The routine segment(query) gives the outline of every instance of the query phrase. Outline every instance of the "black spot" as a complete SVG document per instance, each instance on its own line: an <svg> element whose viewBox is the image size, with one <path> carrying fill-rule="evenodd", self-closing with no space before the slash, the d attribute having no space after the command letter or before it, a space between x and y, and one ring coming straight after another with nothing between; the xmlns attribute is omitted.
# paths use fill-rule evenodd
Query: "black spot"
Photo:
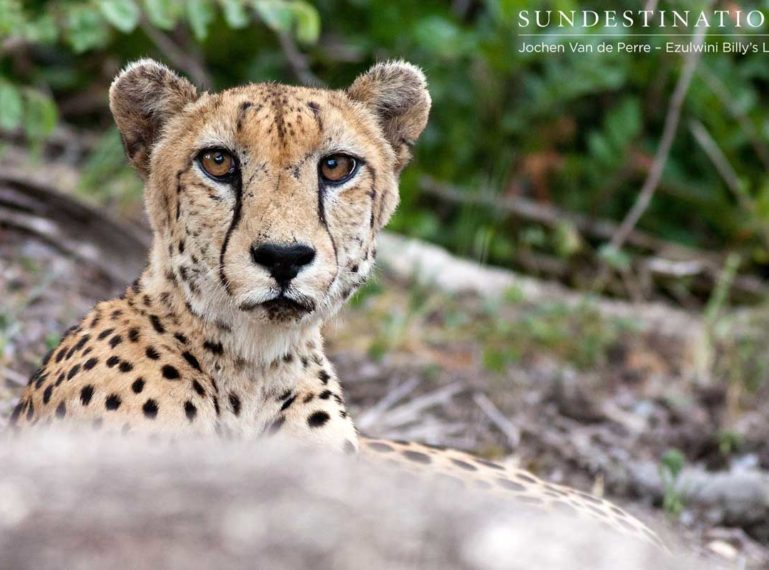
<svg viewBox="0 0 769 570"><path fill-rule="evenodd" d="M202 371L200 364L196 357L186 350L182 355L185 359L192 367L198 371Z"/></svg>
<svg viewBox="0 0 769 570"><path fill-rule="evenodd" d="M283 360L285 363L289 363L293 361L293 355L289 353L290 354L286 354L283 358Z"/></svg>
<svg viewBox="0 0 769 570"><path fill-rule="evenodd" d="M295 401L296 397L296 395L294 395L284 401L280 409L282 411L287 409Z"/></svg>
<svg viewBox="0 0 769 570"><path fill-rule="evenodd" d="M66 414L66 409L65 402L61 401L58 405L55 411L55 413L58 418L63 418Z"/></svg>
<svg viewBox="0 0 769 570"><path fill-rule="evenodd" d="M75 349L78 350L82 349L83 347L90 338L90 335L86 334L85 335L81 337L76 345L75 344Z"/></svg>
<svg viewBox="0 0 769 570"><path fill-rule="evenodd" d="M19 402L13 410L11 415L9 421L11 425L15 425L18 419L22 412L24 406L24 402Z"/></svg>
<svg viewBox="0 0 769 570"><path fill-rule="evenodd" d="M308 424L311 428L318 428L323 426L329 421L330 417L328 413L324 411L317 411L310 415L307 420Z"/></svg>
<svg viewBox="0 0 769 570"><path fill-rule="evenodd" d="M191 423L195 418L197 414L197 409L193 403L187 400L184 405L185 415Z"/></svg>
<svg viewBox="0 0 769 570"><path fill-rule="evenodd" d="M52 385L48 385L44 391L43 396L43 402L44 404L48 404L52 395L53 387Z"/></svg>
<svg viewBox="0 0 769 570"><path fill-rule="evenodd" d="M56 355L55 359L56 363L60 363L64 357L66 353L66 347L62 347L58 352Z"/></svg>
<svg viewBox="0 0 769 570"><path fill-rule="evenodd" d="M123 314L122 310L118 309L115 309L111 314L111 320L116 320Z"/></svg>
<svg viewBox="0 0 769 570"><path fill-rule="evenodd" d="M515 477L520 480L533 484L537 484L539 481L532 476L526 473L522 472L516 472Z"/></svg>
<svg viewBox="0 0 769 570"><path fill-rule="evenodd" d="M431 463L431 459L429 455L416 451L408 450L403 453L404 457L412 461L419 463L426 464Z"/></svg>
<svg viewBox="0 0 769 570"><path fill-rule="evenodd" d="M98 362L98 359L94 358L90 358L83 364L83 368L86 370L90 370L94 368Z"/></svg>
<svg viewBox="0 0 769 570"><path fill-rule="evenodd" d="M99 334L97 338L99 340L103 340L114 332L114 328L108 328L110 329L106 329Z"/></svg>
<svg viewBox="0 0 769 570"><path fill-rule="evenodd" d="M131 388L134 393L138 394L142 392L144 387L145 383L144 379L140 377L141 378L138 378L132 383Z"/></svg>
<svg viewBox="0 0 769 570"><path fill-rule="evenodd" d="M117 410L120 406L122 402L120 397L116 394L110 394L105 401L105 408L112 411Z"/></svg>
<svg viewBox="0 0 769 570"><path fill-rule="evenodd" d="M219 342L215 342L206 340L203 344L203 347L207 350L213 353L218 355L223 353L223 345Z"/></svg>
<svg viewBox="0 0 769 570"><path fill-rule="evenodd" d="M165 329L160 320L156 315L151 315L150 314L149 319L153 327L157 332L161 334L165 333Z"/></svg>
<svg viewBox="0 0 769 570"><path fill-rule="evenodd" d="M203 397L205 396L205 391L203 387L197 380L193 380L192 384L193 388L197 394Z"/></svg>
<svg viewBox="0 0 769 570"><path fill-rule="evenodd" d="M158 406L155 400L149 399L143 404L142 409L145 416L150 419L154 419L158 413Z"/></svg>
<svg viewBox="0 0 769 570"><path fill-rule="evenodd" d="M80 365L79 364L75 364L69 371L67 374L67 380L70 380L78 373L80 369Z"/></svg>
<svg viewBox="0 0 769 570"><path fill-rule="evenodd" d="M122 341L122 337L119 335L115 335L110 339L109 344L111 348L114 348L119 345Z"/></svg>
<svg viewBox="0 0 769 570"><path fill-rule="evenodd" d="M180 254L183 254L185 249L185 242L184 240L180 240L178 244L178 250Z"/></svg>
<svg viewBox="0 0 769 570"><path fill-rule="evenodd" d="M65 380L65 376L66 377L64 372L63 372L59 374L54 384L54 386L58 386Z"/></svg>
<svg viewBox="0 0 769 570"><path fill-rule="evenodd" d="M92 385L86 385L81 389L80 394L80 400L83 406L87 406L90 402L94 393L94 389Z"/></svg>
<svg viewBox="0 0 769 570"><path fill-rule="evenodd" d="M76 347L74 346L72 346L69 350L66 355L66 359L70 359L74 354L76 351Z"/></svg>
<svg viewBox="0 0 769 570"><path fill-rule="evenodd" d="M324 390L319 396L319 398L325 400L329 399L332 394L333 393L329 390Z"/></svg>
<svg viewBox="0 0 769 570"><path fill-rule="evenodd" d="M119 370L124 373L127 373L132 371L133 370L133 366L130 362L124 361L122 361L119 366Z"/></svg>
<svg viewBox="0 0 769 570"><path fill-rule="evenodd" d="M129 341L134 342L138 342L139 336L139 329L137 328L131 328L128 333L128 337Z"/></svg>
<svg viewBox="0 0 769 570"><path fill-rule="evenodd" d="M471 471L476 471L477 467L467 462L458 459L452 458L451 460L453 464L460 468L464 470Z"/></svg>
<svg viewBox="0 0 769 570"><path fill-rule="evenodd" d="M106 365L111 368L115 366L120 362L120 358L116 356L112 356L106 361Z"/></svg>
<svg viewBox="0 0 769 570"><path fill-rule="evenodd" d="M35 388L36 390L40 389L40 388L47 378L47 374L43 374L35 380Z"/></svg>
<svg viewBox="0 0 769 570"><path fill-rule="evenodd" d="M174 336L177 340L183 344L187 344L188 343L188 339L187 338L184 334L178 332L174 334Z"/></svg>
<svg viewBox="0 0 769 570"><path fill-rule="evenodd" d="M325 370L321 370L318 375L319 378L323 384L327 384L330 378L330 375Z"/></svg>
<svg viewBox="0 0 769 570"><path fill-rule="evenodd" d="M475 458L476 463L492 468L498 470L505 471L504 467L496 463L482 459L478 458Z"/></svg>
<svg viewBox="0 0 769 570"><path fill-rule="evenodd" d="M44 356L42 360L42 365L44 366L48 363L52 356L54 351L51 348Z"/></svg>
<svg viewBox="0 0 769 570"><path fill-rule="evenodd" d="M303 400L303 403L308 403L314 399L315 395L316 394L310 393L306 395Z"/></svg>
<svg viewBox="0 0 769 570"><path fill-rule="evenodd" d="M176 380L180 378L180 374L176 368L170 365L164 365L162 368L162 374L165 379L172 380Z"/></svg>
<svg viewBox="0 0 769 570"><path fill-rule="evenodd" d="M271 434L273 434L280 430L283 425L286 422L285 417L281 416L275 420L270 426L267 431Z"/></svg>
<svg viewBox="0 0 769 570"><path fill-rule="evenodd" d="M240 414L241 406L241 402L238 396L232 391L229 395L229 401L232 412L237 416Z"/></svg>
<svg viewBox="0 0 769 570"><path fill-rule="evenodd" d="M377 442L369 442L367 447L375 451L379 452L388 453L395 450L389 445L385 443Z"/></svg>
<svg viewBox="0 0 769 570"><path fill-rule="evenodd" d="M161 357L160 356L156 349L152 346L148 346L145 351L146 356L150 359L153 360L157 360Z"/></svg>
<svg viewBox="0 0 769 570"><path fill-rule="evenodd" d="M503 478L498 478L497 483L499 486L512 491L520 492L525 491L526 487L516 482Z"/></svg>
<svg viewBox="0 0 769 570"><path fill-rule="evenodd" d="M32 384L38 379L39 379L42 374L42 369L37 369L30 378L27 384L27 385L31 385Z"/></svg>
<svg viewBox="0 0 769 570"><path fill-rule="evenodd" d="M212 396L212 399L216 415L217 416L221 415L220 414L220 408L218 399L216 396Z"/></svg>
<svg viewBox="0 0 769 570"><path fill-rule="evenodd" d="M287 390L278 397L279 402L288 398L292 395L292 391L291 390Z"/></svg>

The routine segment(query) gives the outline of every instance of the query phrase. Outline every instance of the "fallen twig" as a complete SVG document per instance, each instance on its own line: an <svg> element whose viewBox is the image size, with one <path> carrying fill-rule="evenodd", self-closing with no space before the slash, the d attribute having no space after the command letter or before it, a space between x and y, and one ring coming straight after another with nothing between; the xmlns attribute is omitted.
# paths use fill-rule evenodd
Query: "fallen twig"
<svg viewBox="0 0 769 570"><path fill-rule="evenodd" d="M484 393L480 392L473 393L473 400L492 422L506 437L512 449L516 449L520 441L520 430L508 419L504 415Z"/></svg>

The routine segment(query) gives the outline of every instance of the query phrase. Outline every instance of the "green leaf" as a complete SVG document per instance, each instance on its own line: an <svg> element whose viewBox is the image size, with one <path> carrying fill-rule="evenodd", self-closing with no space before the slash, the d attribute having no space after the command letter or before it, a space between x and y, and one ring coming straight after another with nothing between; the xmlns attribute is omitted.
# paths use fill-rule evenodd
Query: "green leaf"
<svg viewBox="0 0 769 570"><path fill-rule="evenodd" d="M298 41L304 44L314 44L318 40L320 33L320 18L316 9L305 2L292 2L292 9L294 16L296 25L295 30L296 37Z"/></svg>
<svg viewBox="0 0 769 570"><path fill-rule="evenodd" d="M629 269L631 265L631 259L628 253L619 249L609 244L605 244L599 248L599 257L610 267L617 270L624 271Z"/></svg>
<svg viewBox="0 0 769 570"><path fill-rule="evenodd" d="M282 32L290 32L293 20L293 12L292 7L283 1L277 0L253 0L252 3L254 9L263 22L272 30Z"/></svg>
<svg viewBox="0 0 769 570"><path fill-rule="evenodd" d="M0 35L5 36L10 36L18 34L19 28L23 25L25 20L22 5L18 0L0 0Z"/></svg>
<svg viewBox="0 0 769 570"><path fill-rule="evenodd" d="M109 30L100 12L89 7L83 5L72 8L67 12L66 29L66 38L76 53L81 53L93 48L105 45L109 39Z"/></svg>
<svg viewBox="0 0 769 570"><path fill-rule="evenodd" d="M52 99L38 91L28 89L24 93L26 103L23 123L25 131L30 138L34 140L40 140L46 137L54 128L58 119L58 114L57 109Z"/></svg>
<svg viewBox="0 0 769 570"><path fill-rule="evenodd" d="M249 15L242 1L240 0L220 0L225 20L230 27L234 29L240 29L246 27L250 22Z"/></svg>
<svg viewBox="0 0 769 570"><path fill-rule="evenodd" d="M0 84L0 128L7 130L13 130L19 127L21 123L23 110L21 93L11 84L4 82Z"/></svg>
<svg viewBox="0 0 769 570"><path fill-rule="evenodd" d="M24 27L24 36L28 42L32 43L51 44L57 41L59 35L59 31L57 27L56 20L53 14L48 13L42 15L34 21L27 22Z"/></svg>
<svg viewBox="0 0 769 570"><path fill-rule="evenodd" d="M208 34L208 27L213 22L215 15L214 9L212 3L208 0L190 0L187 4L187 18L189 23L196 38L200 41L204 40Z"/></svg>
<svg viewBox="0 0 769 570"><path fill-rule="evenodd" d="M145 11L151 24L163 30L172 30L175 26L180 15L180 8L182 7L179 3L172 0L144 0Z"/></svg>
<svg viewBox="0 0 769 570"><path fill-rule="evenodd" d="M117 29L124 33L130 33L135 29L139 21L140 11L134 0L100 0L99 5L101 11L107 21Z"/></svg>

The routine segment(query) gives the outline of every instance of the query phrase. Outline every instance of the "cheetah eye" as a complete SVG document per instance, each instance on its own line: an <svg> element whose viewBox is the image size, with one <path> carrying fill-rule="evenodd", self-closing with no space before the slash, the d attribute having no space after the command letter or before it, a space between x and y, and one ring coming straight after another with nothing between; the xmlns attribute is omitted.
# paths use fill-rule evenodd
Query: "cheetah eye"
<svg viewBox="0 0 769 570"><path fill-rule="evenodd" d="M237 168L236 160L229 151L222 149L215 148L213 149L206 149L200 152L197 158L198 163L205 173L216 181L226 181L230 179L235 172Z"/></svg>
<svg viewBox="0 0 769 570"><path fill-rule="evenodd" d="M357 170L359 165L359 161L350 156L342 154L334 154L321 158L319 165L319 171L320 177L324 183L331 185L338 185L343 183L353 177Z"/></svg>

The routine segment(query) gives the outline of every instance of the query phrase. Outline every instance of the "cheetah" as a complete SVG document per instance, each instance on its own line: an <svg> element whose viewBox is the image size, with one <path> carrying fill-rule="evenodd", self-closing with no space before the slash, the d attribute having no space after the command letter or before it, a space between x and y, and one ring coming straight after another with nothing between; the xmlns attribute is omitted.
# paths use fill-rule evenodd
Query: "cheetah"
<svg viewBox="0 0 769 570"><path fill-rule="evenodd" d="M120 298L99 303L66 335L33 375L11 417L12 430L23 431L40 426L78 426L108 432L149 434L177 433L240 438L282 436L426 475L441 475L482 490L504 494L525 503L576 512L648 541L659 542L655 534L639 521L607 501L576 490L544 482L526 471L513 469L462 453L419 444L360 438L345 405L341 385L323 350L321 326L370 276L376 254L376 237L398 206L398 178L427 122L431 101L423 72L402 60L377 64L342 91L268 83L244 85L217 93L199 92L191 83L156 61L145 59L128 65L112 82L108 100L129 161L144 180L146 208L154 236L146 269Z"/></svg>

